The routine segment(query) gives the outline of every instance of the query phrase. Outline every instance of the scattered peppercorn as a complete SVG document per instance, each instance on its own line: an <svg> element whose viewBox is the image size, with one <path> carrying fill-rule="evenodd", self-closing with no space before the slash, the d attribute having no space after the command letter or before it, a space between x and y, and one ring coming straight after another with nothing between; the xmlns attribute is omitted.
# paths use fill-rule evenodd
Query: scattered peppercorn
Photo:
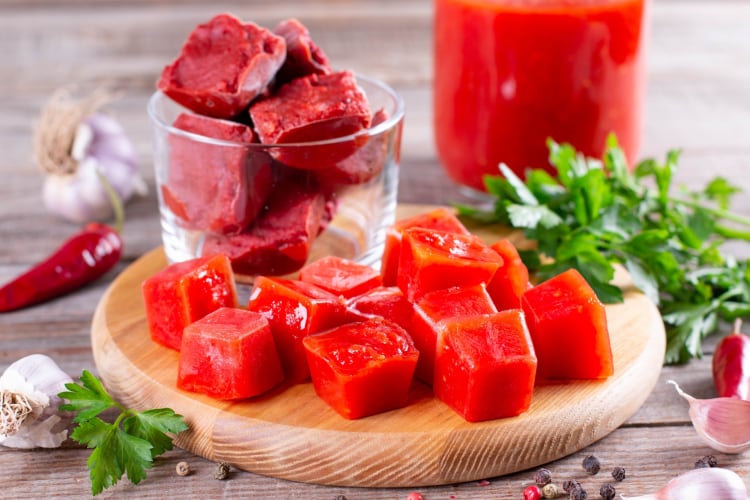
<svg viewBox="0 0 750 500"><path fill-rule="evenodd" d="M551 482L551 471L546 468L541 468L536 471L534 476L534 480L537 485L541 487Z"/></svg>
<svg viewBox="0 0 750 500"><path fill-rule="evenodd" d="M333 499L336 500L348 500L346 496L344 495L338 495Z"/></svg>
<svg viewBox="0 0 750 500"><path fill-rule="evenodd" d="M599 472L600 468L600 461L594 455L590 455L585 457L582 463L583 468L588 474L595 475Z"/></svg>
<svg viewBox="0 0 750 500"><path fill-rule="evenodd" d="M614 486L610 483L606 483L600 487L600 495L603 500L613 500L616 494L616 490Z"/></svg>
<svg viewBox="0 0 750 500"><path fill-rule="evenodd" d="M176 464L176 474L179 476L185 476L189 475L191 471L189 463L184 461L182 461Z"/></svg>
<svg viewBox="0 0 750 500"><path fill-rule="evenodd" d="M570 493L569 494L569 499L572 500L586 500L587 498L587 493L583 488L579 486L579 487L572 489Z"/></svg>
<svg viewBox="0 0 750 500"><path fill-rule="evenodd" d="M214 474L214 478L218 480L223 480L227 479L230 469L230 465L224 462L219 462L221 463L217 463Z"/></svg>
<svg viewBox="0 0 750 500"><path fill-rule="evenodd" d="M695 468L717 467L718 463L716 457L712 455L707 455L695 462Z"/></svg>
<svg viewBox="0 0 750 500"><path fill-rule="evenodd" d="M552 499L556 498L560 495L561 491L556 484L550 482L546 484L542 487L541 494L542 492L542 498L547 499Z"/></svg>
<svg viewBox="0 0 750 500"><path fill-rule="evenodd" d="M412 492L407 496L407 500L423 500L423 496L420 493L416 492Z"/></svg>
<svg viewBox="0 0 750 500"><path fill-rule="evenodd" d="M614 480L618 482L620 482L624 480L626 476L626 472L624 468L617 466L619 467L614 467L611 474Z"/></svg>
<svg viewBox="0 0 750 500"><path fill-rule="evenodd" d="M541 500L541 492L540 488L536 485L531 485L526 487L523 491L523 500Z"/></svg>
<svg viewBox="0 0 750 500"><path fill-rule="evenodd" d="M576 489L580 489L581 487L580 483L576 480L572 479L574 480L567 480L563 482L563 490L567 493L571 493L572 490Z"/></svg>

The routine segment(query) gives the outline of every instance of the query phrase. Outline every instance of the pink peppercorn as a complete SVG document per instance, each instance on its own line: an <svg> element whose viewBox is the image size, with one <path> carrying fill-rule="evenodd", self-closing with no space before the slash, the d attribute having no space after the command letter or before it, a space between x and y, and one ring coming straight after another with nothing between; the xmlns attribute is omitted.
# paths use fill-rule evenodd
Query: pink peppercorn
<svg viewBox="0 0 750 500"><path fill-rule="evenodd" d="M406 500L423 500L423 496L419 493L417 492L413 492L408 495Z"/></svg>
<svg viewBox="0 0 750 500"><path fill-rule="evenodd" d="M541 492L540 488L536 485L531 485L526 487L523 491L523 500L541 500Z"/></svg>

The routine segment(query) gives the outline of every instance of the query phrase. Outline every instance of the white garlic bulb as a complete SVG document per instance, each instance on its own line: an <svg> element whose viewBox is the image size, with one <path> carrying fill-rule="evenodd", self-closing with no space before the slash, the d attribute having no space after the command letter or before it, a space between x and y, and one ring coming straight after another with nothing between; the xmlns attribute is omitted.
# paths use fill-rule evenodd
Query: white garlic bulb
<svg viewBox="0 0 750 500"><path fill-rule="evenodd" d="M58 407L64 402L58 396L72 380L50 357L42 354L32 354L16 361L10 365L0 377L0 444L7 447L18 448L57 448L67 439L68 428L73 416L70 412L61 412Z"/></svg>

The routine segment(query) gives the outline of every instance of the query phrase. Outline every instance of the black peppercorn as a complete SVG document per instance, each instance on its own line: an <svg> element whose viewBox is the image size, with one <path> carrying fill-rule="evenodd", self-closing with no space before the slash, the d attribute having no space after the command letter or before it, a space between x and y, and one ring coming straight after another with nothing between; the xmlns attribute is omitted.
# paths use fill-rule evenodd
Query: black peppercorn
<svg viewBox="0 0 750 500"><path fill-rule="evenodd" d="M695 462L695 468L717 467L718 463L716 457L712 455L707 455Z"/></svg>
<svg viewBox="0 0 750 500"><path fill-rule="evenodd" d="M569 499L572 500L586 500L587 498L587 494L585 490L581 487L579 486L577 487L572 489L570 493L569 494Z"/></svg>
<svg viewBox="0 0 750 500"><path fill-rule="evenodd" d="M218 480L223 480L227 479L230 469L230 465L224 462L219 462L216 466L214 473L214 478Z"/></svg>
<svg viewBox="0 0 750 500"><path fill-rule="evenodd" d="M600 487L600 495L602 499L607 500L613 500L616 494L616 490L614 486L610 483L606 483Z"/></svg>
<svg viewBox="0 0 750 500"><path fill-rule="evenodd" d="M615 481L620 482L624 480L626 476L626 472L624 468L622 467L615 467L612 471L611 475Z"/></svg>
<svg viewBox="0 0 750 500"><path fill-rule="evenodd" d="M337 495L334 500L347 500L347 497L344 495Z"/></svg>
<svg viewBox="0 0 750 500"><path fill-rule="evenodd" d="M541 487L551 482L551 471L545 468L540 468L535 472L534 479L536 484Z"/></svg>
<svg viewBox="0 0 750 500"><path fill-rule="evenodd" d="M588 455L590 456L585 457L582 464L585 471L589 474L594 475L598 473L600 469L600 464L599 459L592 455Z"/></svg>
<svg viewBox="0 0 750 500"><path fill-rule="evenodd" d="M581 487L580 483L576 480L572 479L574 480L568 480L564 481L562 485L563 489L566 493L571 493L572 490L576 489L580 489Z"/></svg>

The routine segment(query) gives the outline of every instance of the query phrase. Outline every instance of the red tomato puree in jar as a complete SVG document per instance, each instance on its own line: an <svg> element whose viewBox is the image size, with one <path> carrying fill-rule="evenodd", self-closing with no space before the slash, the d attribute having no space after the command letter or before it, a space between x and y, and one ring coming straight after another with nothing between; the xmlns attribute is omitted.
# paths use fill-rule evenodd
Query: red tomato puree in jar
<svg viewBox="0 0 750 500"><path fill-rule="evenodd" d="M645 96L645 13L647 0L435 0L435 63L434 86L435 135L438 152L448 174L460 183L483 191L483 174L499 174L498 164L504 162L521 176L527 167L550 169L546 139L570 143L588 156L601 157L608 134L614 131L630 162L638 154Z"/></svg>

